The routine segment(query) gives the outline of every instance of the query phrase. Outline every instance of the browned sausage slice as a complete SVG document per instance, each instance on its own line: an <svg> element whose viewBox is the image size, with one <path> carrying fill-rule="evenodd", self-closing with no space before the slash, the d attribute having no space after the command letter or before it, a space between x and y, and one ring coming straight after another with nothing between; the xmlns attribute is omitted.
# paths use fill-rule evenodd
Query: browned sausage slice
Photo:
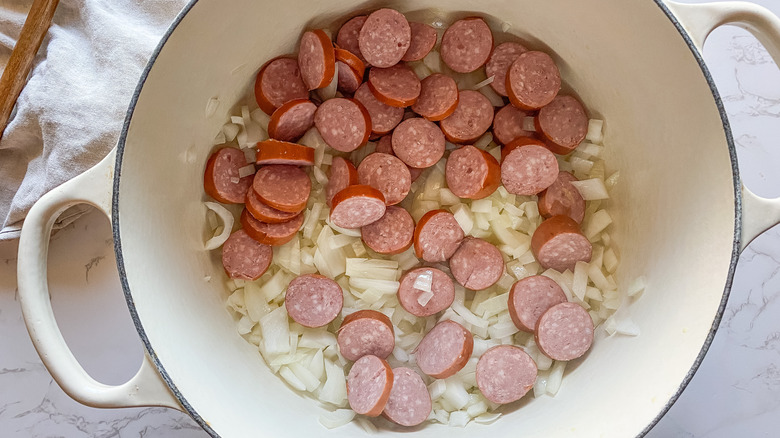
<svg viewBox="0 0 780 438"><path fill-rule="evenodd" d="M337 89L342 93L351 95L358 89L362 82L362 77L359 76L357 72L342 61L337 61L338 78Z"/></svg>
<svg viewBox="0 0 780 438"><path fill-rule="evenodd" d="M357 90L354 95L355 100L359 101L366 109L370 116L373 133L380 135L386 134L393 130L402 120L404 115L404 109L390 106L380 102L369 88L368 84L364 83Z"/></svg>
<svg viewBox="0 0 780 438"><path fill-rule="evenodd" d="M252 186L259 200L271 207L286 212L299 212L306 206L311 190L311 180L305 172L296 166L275 164L261 167L255 175Z"/></svg>
<svg viewBox="0 0 780 438"><path fill-rule="evenodd" d="M255 84L255 98L260 108L270 116L278 107L292 100L299 99L307 99L309 95L308 89L303 81L297 60L289 57L278 57L267 62L259 72Z"/></svg>
<svg viewBox="0 0 780 438"><path fill-rule="evenodd" d="M336 47L334 48L335 54L335 59L347 65L353 69L359 77L361 83L365 72L365 62L356 55L349 51Z"/></svg>
<svg viewBox="0 0 780 438"><path fill-rule="evenodd" d="M553 101L541 109L535 119L536 130L541 133L547 142L547 146L552 152L564 155L573 151L586 137L588 126L588 117L582 104L575 98L571 96L557 96Z"/></svg>
<svg viewBox="0 0 780 438"><path fill-rule="evenodd" d="M588 312L577 303L565 302L554 306L547 310L538 320L535 332L535 342L542 353L554 360L567 361L579 358L589 350L594 338L594 324Z"/></svg>
<svg viewBox="0 0 780 438"><path fill-rule="evenodd" d="M538 203L538 208L541 215L546 218L558 215L565 215L570 217L579 224L583 221L586 204L579 191L571 182L578 179L568 172L559 172L558 178L551 186L539 194Z"/></svg>
<svg viewBox="0 0 780 438"><path fill-rule="evenodd" d="M499 186L501 182L501 169L497 160L487 152L470 145L466 145L451 152L445 167L445 176L448 188L458 197L470 199L482 199L493 193Z"/></svg>
<svg viewBox="0 0 780 438"><path fill-rule="evenodd" d="M414 104L417 100L419 96L421 88L421 82L417 75L404 63L399 63L387 68L380 68L374 67L369 72L367 83L371 91L378 100L383 103L390 106L403 108Z"/></svg>
<svg viewBox="0 0 780 438"><path fill-rule="evenodd" d="M367 18L368 17L364 15L354 17L346 22L339 30L336 37L336 44L342 48L348 50L359 58L365 63L366 61L360 50L359 43L359 33Z"/></svg>
<svg viewBox="0 0 780 438"><path fill-rule="evenodd" d="M500 251L494 245L479 238L467 237L462 242L458 249L449 260L450 268L453 276L458 283L471 290L483 290L495 284L503 275L505 264Z"/></svg>
<svg viewBox="0 0 780 438"><path fill-rule="evenodd" d="M433 210L428 212L420 218L415 229L414 240L414 248L417 257L429 262L442 262L448 260L455 252L464 238L464 233L462 229L451 213L445 210Z"/></svg>
<svg viewBox="0 0 780 438"><path fill-rule="evenodd" d="M306 32L302 35L299 48L298 59L302 78L308 89L312 90L325 87L331 82L335 73L335 57L333 45L327 34L321 29Z"/></svg>
<svg viewBox="0 0 780 438"><path fill-rule="evenodd" d="M372 417L380 416L387 403L393 384L394 377L391 367L383 359L369 355L361 358L353 365L347 377L347 393L349 405L356 413Z"/></svg>
<svg viewBox="0 0 780 438"><path fill-rule="evenodd" d="M217 201L228 204L236 204L244 202L246 191L252 184L253 175L249 175L239 179L239 169L247 165L246 157L242 151L238 149L230 147L224 147L213 153L208 160L204 174L204 189L206 193Z"/></svg>
<svg viewBox="0 0 780 438"><path fill-rule="evenodd" d="M504 42L495 47L485 65L485 70L487 77L495 76L490 85L497 93L503 96L507 96L506 83L506 75L511 65L519 55L529 50L520 44L513 42Z"/></svg>
<svg viewBox="0 0 780 438"><path fill-rule="evenodd" d="M551 268L561 272L567 269L573 271L577 261L590 262L592 254L592 245L579 229L579 225L570 217L559 215L547 219L541 223L532 236L531 247L533 254L541 266L546 269Z"/></svg>
<svg viewBox="0 0 780 438"><path fill-rule="evenodd" d="M421 267L407 272L401 277L400 284L397 294L399 302L404 309L413 315L420 317L425 317L433 315L447 308L453 303L455 295L454 284L448 275L444 272L438 269L430 267ZM431 290L432 294L425 304L421 304L421 297L425 292L414 287L416 280L423 275L430 276L431 280Z"/></svg>
<svg viewBox="0 0 780 438"><path fill-rule="evenodd" d="M393 383L389 398L382 415L397 424L404 426L415 426L427 420L432 410L432 401L427 387L420 375L415 371L405 367L393 368Z"/></svg>
<svg viewBox="0 0 780 438"><path fill-rule="evenodd" d="M512 63L506 77L506 90L511 103L522 110L537 110L550 103L557 94L561 87L560 73L553 59L544 52L530 51L522 54Z"/></svg>
<svg viewBox="0 0 780 438"><path fill-rule="evenodd" d="M314 122L320 134L327 144L334 149L341 152L350 152L366 144L372 128L370 117L363 106L355 100L343 98L333 98L322 103L315 113Z"/></svg>
<svg viewBox="0 0 780 438"><path fill-rule="evenodd" d="M317 107L314 103L307 99L298 99L287 102L277 109L272 115L268 125L268 133L270 138L290 142L294 142L304 135L314 124L314 115Z"/></svg>
<svg viewBox="0 0 780 438"><path fill-rule="evenodd" d="M470 90L459 91L459 101L455 110L451 115L440 122L440 126L446 137L450 142L462 144L465 143L472 143L481 137L490 127L493 121L494 109L489 100L481 92Z"/></svg>
<svg viewBox="0 0 780 438"><path fill-rule="evenodd" d="M478 69L485 64L489 57L493 48L493 35L485 21L478 17L469 17L455 22L446 30L442 38L441 49L441 56L446 65L458 73L468 73Z"/></svg>
<svg viewBox="0 0 780 438"><path fill-rule="evenodd" d="M396 206L388 206L382 218L372 223L361 228L361 234L363 242L370 248L377 253L390 255L399 254L407 250L412 244L415 224L413 219L406 209Z"/></svg>
<svg viewBox="0 0 780 438"><path fill-rule="evenodd" d="M253 217L263 222L272 223L281 223L290 221L297 216L300 212L284 212L273 208L263 203L257 196L254 190L251 186L247 191L245 203L245 207Z"/></svg>
<svg viewBox="0 0 780 438"><path fill-rule="evenodd" d="M309 147L294 143L279 140L269 139L258 143L257 147L256 162L259 165L263 165L280 164L298 166L309 166L314 164L314 149Z"/></svg>
<svg viewBox="0 0 780 438"><path fill-rule="evenodd" d="M501 178L504 186L508 192L519 195L535 195L552 185L557 178L559 170L558 162L554 154L544 147L534 144L530 144L513 148L511 144L505 147L511 150L503 159L501 165Z"/></svg>
<svg viewBox="0 0 780 438"><path fill-rule="evenodd" d="M505 145L520 137L531 137L533 133L523 129L524 124L524 120L528 113L510 104L505 106L496 112L493 122L493 133L495 141L500 144Z"/></svg>
<svg viewBox="0 0 780 438"><path fill-rule="evenodd" d="M404 61L408 62L421 60L432 50L436 43L438 38L436 30L431 26L426 24L415 22L410 22L411 36L411 40L410 45L402 59Z"/></svg>
<svg viewBox="0 0 780 438"><path fill-rule="evenodd" d="M222 261L224 269L230 278L249 280L255 280L261 277L268 269L273 259L273 250L271 246L260 243L253 239L243 230L237 230L230 235L223 245L222 250Z"/></svg>
<svg viewBox="0 0 780 438"><path fill-rule="evenodd" d="M384 359L391 354L395 346L394 330L390 319L382 313L374 310L360 310L345 317L338 331L337 341L341 354L348 360L355 361L364 356L371 355Z"/></svg>
<svg viewBox="0 0 780 438"><path fill-rule="evenodd" d="M522 398L533 387L537 377L537 366L531 357L520 348L512 345L500 345L488 349L479 359L476 369L476 377L477 385L483 395L493 403L504 404L513 402Z"/></svg>
<svg viewBox="0 0 780 438"><path fill-rule="evenodd" d="M349 186L358 184L358 177L356 168L351 161L341 157L333 157L328 182L326 188L326 201L329 206L331 206L333 197L339 192Z"/></svg>
<svg viewBox="0 0 780 438"><path fill-rule="evenodd" d="M508 301L508 309L511 318L517 328L530 333L534 332L539 317L551 307L567 301L567 297L558 283L546 276L536 275L524 278L514 283L510 291Z"/></svg>
<svg viewBox="0 0 780 438"><path fill-rule="evenodd" d="M243 228L250 237L259 242L267 245L276 246L283 245L291 240L303 224L303 214L299 214L289 221L280 223L269 223L263 222L252 216L246 208L242 212L240 219Z"/></svg>
<svg viewBox="0 0 780 438"><path fill-rule="evenodd" d="M380 153L371 153L357 167L359 183L364 185L368 185L382 192L387 205L393 205L401 202L409 192L411 185L411 176L408 167L399 159L392 155Z"/></svg>
<svg viewBox="0 0 780 438"><path fill-rule="evenodd" d="M364 185L351 185L336 193L331 202L330 221L338 227L351 229L364 227L380 219L384 214L386 210L385 199L382 192L370 186Z"/></svg>
<svg viewBox="0 0 780 438"><path fill-rule="evenodd" d="M318 274L309 274L296 277L289 284L285 293L285 307L290 317L296 322L306 327L321 327L327 325L337 317L341 311L343 304L343 293L340 285L333 280Z"/></svg>
<svg viewBox="0 0 780 438"><path fill-rule="evenodd" d="M367 18L359 33L359 43L360 51L370 65L382 68L391 67L400 61L408 49L411 41L411 28L405 16L399 12L392 9L384 8L373 12Z"/></svg>
<svg viewBox="0 0 780 438"><path fill-rule="evenodd" d="M440 128L433 122L420 118L410 118L400 123L395 129L392 135L391 141L394 154L409 167L421 169L430 167L437 163L443 157L445 150L445 138Z"/></svg>
<svg viewBox="0 0 780 438"><path fill-rule="evenodd" d="M452 320L447 320L438 323L426 334L415 349L417 364L422 372L432 377L442 379L452 376L465 366L473 351L473 335L465 328Z"/></svg>
<svg viewBox="0 0 780 438"><path fill-rule="evenodd" d="M449 76L439 73L435 73L430 75L421 81L421 90L418 100L412 105L411 109L418 114L431 121L439 121L448 117L456 110L459 99L459 95L457 84L454 79Z"/></svg>

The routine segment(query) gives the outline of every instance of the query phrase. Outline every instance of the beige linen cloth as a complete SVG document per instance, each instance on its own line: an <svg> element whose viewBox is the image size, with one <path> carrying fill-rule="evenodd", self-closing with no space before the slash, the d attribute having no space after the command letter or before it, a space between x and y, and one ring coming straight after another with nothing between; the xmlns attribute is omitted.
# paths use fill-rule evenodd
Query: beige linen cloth
<svg viewBox="0 0 780 438"><path fill-rule="evenodd" d="M52 25L37 56L28 82L20 97L0 145L0 240L17 239L24 218L35 201L48 191L88 169L102 159L116 144L131 97L149 57L161 38L188 0L60 0ZM0 0L0 67L4 68L30 8L32 0ZM55 228L65 226L87 210L84 206L70 210L60 218Z"/></svg>

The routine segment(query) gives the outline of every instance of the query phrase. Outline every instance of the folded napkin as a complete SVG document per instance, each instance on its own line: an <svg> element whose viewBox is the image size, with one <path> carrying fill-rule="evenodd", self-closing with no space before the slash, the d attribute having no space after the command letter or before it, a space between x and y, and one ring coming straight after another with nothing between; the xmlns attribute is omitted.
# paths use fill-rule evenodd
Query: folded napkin
<svg viewBox="0 0 780 438"><path fill-rule="evenodd" d="M17 102L16 108L0 144L0 240L17 238L24 218L35 201L48 191L88 169L102 159L116 144L132 94L153 49L188 0L61 0L46 38L38 53L28 82ZM4 69L33 0L0 0L0 64ZM82 207L70 210L59 219L57 227L66 225L89 209Z"/></svg>

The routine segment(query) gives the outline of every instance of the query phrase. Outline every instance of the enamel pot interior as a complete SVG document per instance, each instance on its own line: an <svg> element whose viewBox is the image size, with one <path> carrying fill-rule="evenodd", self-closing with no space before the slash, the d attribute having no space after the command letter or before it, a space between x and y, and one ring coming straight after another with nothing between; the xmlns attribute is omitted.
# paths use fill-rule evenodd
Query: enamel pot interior
<svg viewBox="0 0 780 438"><path fill-rule="evenodd" d="M564 78L596 116L605 118L607 172L620 169L621 178L613 194L611 234L620 251L619 284L625 288L640 274L647 278L647 290L627 308L643 333L638 337L606 337L602 331L585 359L569 365L558 396L532 399L502 409L506 415L491 426L471 425L463 429L434 425L415 432L419 436L633 437L652 425L691 376L707 347L731 278L735 227L735 173L728 137L712 90L694 54L660 4L646 0L533 1L505 0L477 3L467 0L390 2L402 12L430 8L445 20L475 14L493 18L491 24L511 23L511 32L555 57ZM259 67L271 57L295 51L301 31L335 22L334 30L355 10L369 10L384 5L377 2L286 0L282 2L248 0L200 0L192 5L154 58L129 115L118 153L114 213L117 255L129 304L140 333L162 373L193 417L210 432L225 437L363 436L365 432L354 424L328 432L316 421L322 411L315 402L297 395L266 368L257 350L237 334L235 321L225 308L226 289L218 250L210 254L202 249L206 231L202 174L214 137L236 107L246 102ZM204 110L211 97L221 101L216 114L206 119ZM387 428L381 435L399 433Z"/></svg>

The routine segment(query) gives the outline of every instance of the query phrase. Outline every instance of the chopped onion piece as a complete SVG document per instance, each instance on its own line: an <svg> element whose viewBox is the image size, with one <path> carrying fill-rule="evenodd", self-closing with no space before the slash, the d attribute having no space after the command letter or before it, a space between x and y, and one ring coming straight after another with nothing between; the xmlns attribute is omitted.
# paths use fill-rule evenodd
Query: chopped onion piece
<svg viewBox="0 0 780 438"><path fill-rule="evenodd" d="M429 393L432 400L435 401L441 397L444 393L446 389L446 384L445 380L441 379L435 379L428 387Z"/></svg>
<svg viewBox="0 0 780 438"><path fill-rule="evenodd" d="M350 277L357 277L367 279L386 280L393 281L398 278L398 262L391 260L372 259L362 258L346 258L345 267L345 274Z"/></svg>
<svg viewBox="0 0 780 438"><path fill-rule="evenodd" d="M347 397L346 388L346 380L342 367L335 363L329 360L324 361L326 377L325 382L320 391L319 395L319 399L324 402L339 406L345 406Z"/></svg>
<svg viewBox="0 0 780 438"><path fill-rule="evenodd" d="M442 396L444 400L451 404L456 409L460 409L468 403L469 399L469 395L467 391L459 377L456 375L445 379L446 388Z"/></svg>
<svg viewBox="0 0 780 438"><path fill-rule="evenodd" d="M455 205L461 202L460 198L452 193L448 188L441 188L439 192L439 200L442 205Z"/></svg>
<svg viewBox="0 0 780 438"><path fill-rule="evenodd" d="M604 147L602 146L587 142L583 142L578 146L576 150L586 156L591 157L600 157L603 152Z"/></svg>
<svg viewBox="0 0 780 438"><path fill-rule="evenodd" d="M495 77L495 75L493 75L478 83L473 86L472 90L478 90L490 84L494 81Z"/></svg>
<svg viewBox="0 0 780 438"><path fill-rule="evenodd" d="M455 411L450 413L448 424L448 426L453 427L465 427L471 419L470 415L464 411Z"/></svg>
<svg viewBox="0 0 780 438"><path fill-rule="evenodd" d="M480 149L486 149L490 144L493 140L493 135L491 132L487 132L479 138L474 144L474 146Z"/></svg>
<svg viewBox="0 0 780 438"><path fill-rule="evenodd" d="M633 297L644 291L646 287L646 280L644 276L640 276L635 279L629 286L627 290L627 297Z"/></svg>
<svg viewBox="0 0 780 438"><path fill-rule="evenodd" d="M547 380L546 387L546 393L552 396L556 395L560 387L563 375L567 362L565 361L555 361L551 369Z"/></svg>
<svg viewBox="0 0 780 438"><path fill-rule="evenodd" d="M586 175L589 173L592 168L594 163L592 161L581 158L574 156L570 157L570 161L572 168L577 174Z"/></svg>
<svg viewBox="0 0 780 438"><path fill-rule="evenodd" d="M258 322L266 315L276 308L275 304L270 306L264 298L256 282L251 282L246 284L243 290L244 292L245 307L247 314L253 321Z"/></svg>
<svg viewBox="0 0 780 438"><path fill-rule="evenodd" d="M219 106L220 102L218 98L213 98L209 99L206 106L205 113L206 118L213 116L216 112Z"/></svg>
<svg viewBox="0 0 780 438"><path fill-rule="evenodd" d="M575 296L582 301L584 301L587 289L588 275L589 264L585 262L581 261L577 261L575 265L575 269L574 274L572 285L572 291Z"/></svg>
<svg viewBox="0 0 780 438"><path fill-rule="evenodd" d="M501 413L491 413L489 414L483 414L474 418L474 422L481 424L490 424L496 421L501 415Z"/></svg>
<svg viewBox="0 0 780 438"><path fill-rule="evenodd" d="M618 182L620 176L620 172L616 171L606 179L605 183L608 188L612 189Z"/></svg>
<svg viewBox="0 0 780 438"><path fill-rule="evenodd" d="M319 420L320 424L321 424L328 429L333 429L350 423L354 418L356 414L352 409L338 409L332 412L326 412L320 415Z"/></svg>
<svg viewBox="0 0 780 438"><path fill-rule="evenodd" d="M599 265L591 263L589 264L587 272L588 276L596 287L600 289L605 290L612 289L610 284L603 274Z"/></svg>
<svg viewBox="0 0 780 438"><path fill-rule="evenodd" d="M211 209L207 209L206 217L209 225L209 227L212 231L216 230L216 229L220 224L218 221L216 213L212 210Z"/></svg>
<svg viewBox="0 0 780 438"><path fill-rule="evenodd" d="M523 118L522 127L523 131L536 132L535 119L536 118L527 116Z"/></svg>
<svg viewBox="0 0 780 438"><path fill-rule="evenodd" d="M267 131L268 125L270 121L270 116L261 109L257 108L250 113L250 118L261 126L265 130Z"/></svg>
<svg viewBox="0 0 780 438"><path fill-rule="evenodd" d="M227 142L228 141L224 133L220 131L215 137L212 144L216 145L223 144Z"/></svg>
<svg viewBox="0 0 780 438"><path fill-rule="evenodd" d="M312 166L311 169L316 181L321 185L324 186L328 183L328 176L321 170L319 166Z"/></svg>
<svg viewBox="0 0 780 438"><path fill-rule="evenodd" d="M442 69L442 61L439 52L435 50L431 50L425 57L423 60L424 65L425 65L430 69L432 73L441 73Z"/></svg>
<svg viewBox="0 0 780 438"><path fill-rule="evenodd" d="M587 140L597 144L601 144L603 140L603 120L594 119L590 119L588 125L588 130L586 136Z"/></svg>
<svg viewBox="0 0 780 438"><path fill-rule="evenodd" d="M589 240L605 229L612 223L612 219L608 213L604 210L597 210L591 217L587 224L584 228L583 233Z"/></svg>
<svg viewBox="0 0 780 438"><path fill-rule="evenodd" d="M425 292L431 292L432 290L433 271L427 270L421 274L417 276L413 284L413 288ZM427 300L425 304L419 303L423 306L427 304Z"/></svg>
<svg viewBox="0 0 780 438"><path fill-rule="evenodd" d="M242 117L240 116L231 116L231 122L238 125L243 126L244 122Z"/></svg>
<svg viewBox="0 0 780 438"><path fill-rule="evenodd" d="M467 322L473 326L483 328L481 329L487 328L488 324L487 319L480 318L475 315L460 302L456 299L451 306L452 310L460 316Z"/></svg>
<svg viewBox="0 0 780 438"><path fill-rule="evenodd" d="M326 224L332 229L340 233L355 237L361 237L361 232L359 228L355 229L348 229L342 228L336 225L331 222L329 216L326 220Z"/></svg>
<svg viewBox="0 0 780 438"><path fill-rule="evenodd" d="M308 328L303 330L301 337L298 342L298 346L302 348L323 349L329 346L335 346L337 342L336 336L332 333L328 332L326 328Z"/></svg>
<svg viewBox="0 0 780 438"><path fill-rule="evenodd" d="M541 372L537 374L537 378L534 384L533 389L534 393L534 397L537 398L545 394L546 394L546 389L548 374L548 372Z"/></svg>
<svg viewBox="0 0 780 438"><path fill-rule="evenodd" d="M272 354L281 354L286 353L290 350L289 339L289 335L288 316L285 307L281 306L260 319L259 323L262 333L262 343L261 345L262 351L265 355Z"/></svg>
<svg viewBox="0 0 780 438"><path fill-rule="evenodd" d="M501 339L514 334L518 332L519 330L511 320L502 322L491 325L488 329L489 334L491 339Z"/></svg>
<svg viewBox="0 0 780 438"><path fill-rule="evenodd" d="M324 376L324 367L323 350L318 349L313 356L308 366L308 370L319 380L322 380ZM299 343L300 346L300 340Z"/></svg>
<svg viewBox="0 0 780 438"><path fill-rule="evenodd" d="M220 219L223 225L222 231L219 235L215 235L205 242L204 247L207 251L215 249L221 246L229 237L232 231L232 228L234 224L234 217L225 207L220 204L213 202L204 202L204 204L208 210L213 211Z"/></svg>
<svg viewBox="0 0 780 438"><path fill-rule="evenodd" d="M502 22L501 26L502 32L508 32L511 28L511 24L507 22Z"/></svg>
<svg viewBox="0 0 780 438"><path fill-rule="evenodd" d="M312 392L319 387L321 383L319 379L308 369L302 365L298 362L293 362L288 365L289 368L294 374L305 386L306 391Z"/></svg>
<svg viewBox="0 0 780 438"><path fill-rule="evenodd" d="M242 335L250 333L256 322L247 316L245 315L239 319L237 326L238 334Z"/></svg>
<svg viewBox="0 0 780 438"><path fill-rule="evenodd" d="M252 163L253 165L256 161L257 150L254 148L245 148L241 150L243 150L246 160L247 163Z"/></svg>
<svg viewBox="0 0 780 438"><path fill-rule="evenodd" d="M279 370L279 375L284 378L287 383L295 389L303 392L306 388L305 384L286 366L282 366Z"/></svg>
<svg viewBox="0 0 780 438"><path fill-rule="evenodd" d="M318 149L325 148L327 145L322 137L316 127L311 127L298 142L299 144L313 148Z"/></svg>
<svg viewBox="0 0 780 438"><path fill-rule="evenodd" d="M493 107L500 107L504 106L504 102L502 97L497 93L493 89L492 87L481 87L478 91L484 95L490 102Z"/></svg>
<svg viewBox="0 0 780 438"><path fill-rule="evenodd" d="M336 68L332 79L330 83L326 86L322 88L316 90L317 93L323 101L328 100L335 97L336 92L338 83L338 68Z"/></svg>
<svg viewBox="0 0 780 438"><path fill-rule="evenodd" d="M414 62L412 69L421 81L432 74L431 69L423 62Z"/></svg>
<svg viewBox="0 0 780 438"><path fill-rule="evenodd" d="M239 168L239 178L243 178L254 174L255 172L255 165L253 164L249 164L249 165Z"/></svg>
<svg viewBox="0 0 780 438"><path fill-rule="evenodd" d="M469 234L474 226L474 217L468 206L465 204L458 204L452 211L453 215L455 219L461 227L465 234Z"/></svg>
<svg viewBox="0 0 780 438"><path fill-rule="evenodd" d="M613 274L618 266L618 261L617 257L612 248L605 249L603 256L603 264L608 273Z"/></svg>
<svg viewBox="0 0 780 438"><path fill-rule="evenodd" d="M362 417L359 417L354 420L364 431L365 432L369 434L374 434L378 431L376 427L372 422L367 419Z"/></svg>
<svg viewBox="0 0 780 438"><path fill-rule="evenodd" d="M577 181L571 181L571 184L577 188L585 201L595 200L608 199L609 195L605 185L601 179L594 178L592 179Z"/></svg>

